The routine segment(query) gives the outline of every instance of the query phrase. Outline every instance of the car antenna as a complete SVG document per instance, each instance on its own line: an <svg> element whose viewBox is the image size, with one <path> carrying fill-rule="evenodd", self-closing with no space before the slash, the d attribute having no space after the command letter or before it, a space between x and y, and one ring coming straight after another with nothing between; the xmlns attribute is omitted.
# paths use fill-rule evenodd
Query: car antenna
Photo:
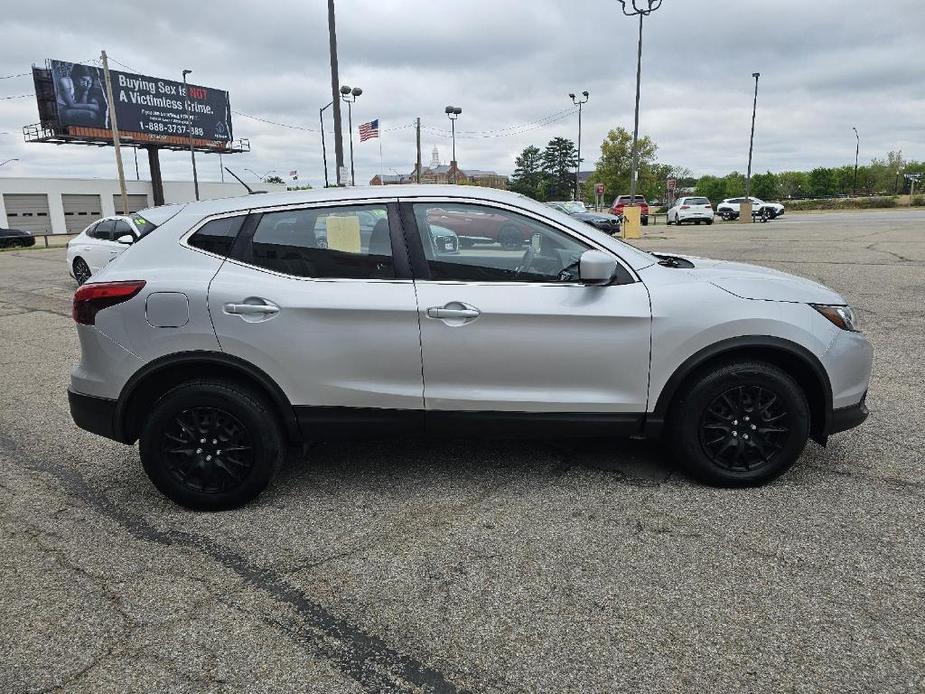
<svg viewBox="0 0 925 694"><path fill-rule="evenodd" d="M237 180L245 187L249 194L256 194L266 192L264 191L255 191L245 182L228 167L224 167L225 170Z"/></svg>

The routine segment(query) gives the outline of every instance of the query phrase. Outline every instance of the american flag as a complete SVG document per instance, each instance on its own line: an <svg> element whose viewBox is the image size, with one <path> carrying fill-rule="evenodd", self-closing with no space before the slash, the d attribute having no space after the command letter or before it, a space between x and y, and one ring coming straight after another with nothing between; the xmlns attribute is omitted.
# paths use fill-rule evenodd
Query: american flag
<svg viewBox="0 0 925 694"><path fill-rule="evenodd" d="M298 172L297 170L293 170L289 172L289 176L293 179L291 180L297 180L298 178Z"/></svg>
<svg viewBox="0 0 925 694"><path fill-rule="evenodd" d="M379 137L379 120L375 119L367 123L364 123L359 126L360 142Z"/></svg>

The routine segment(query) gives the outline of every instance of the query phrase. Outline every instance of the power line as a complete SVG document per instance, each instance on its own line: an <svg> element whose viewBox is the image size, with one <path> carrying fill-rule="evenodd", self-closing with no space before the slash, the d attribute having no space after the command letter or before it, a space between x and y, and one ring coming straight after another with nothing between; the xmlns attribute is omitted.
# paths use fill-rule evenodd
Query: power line
<svg viewBox="0 0 925 694"><path fill-rule="evenodd" d="M21 77L28 76L32 74L31 72L28 72L24 73L14 74L12 75L0 76L0 79L8 79Z"/></svg>
<svg viewBox="0 0 925 694"><path fill-rule="evenodd" d="M34 92L29 94L25 94L12 96L6 96L0 97L0 100L8 100L19 99L23 98L34 97L35 96Z"/></svg>

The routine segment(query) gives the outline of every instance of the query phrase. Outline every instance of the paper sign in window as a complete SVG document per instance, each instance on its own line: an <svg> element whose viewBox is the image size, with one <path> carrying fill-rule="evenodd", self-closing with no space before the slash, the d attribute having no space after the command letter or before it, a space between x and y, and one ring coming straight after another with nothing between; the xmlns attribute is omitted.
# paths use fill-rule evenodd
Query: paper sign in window
<svg viewBox="0 0 925 694"><path fill-rule="evenodd" d="M330 250L361 254L361 242L359 218L355 216L328 216L325 221L326 225L327 245Z"/></svg>

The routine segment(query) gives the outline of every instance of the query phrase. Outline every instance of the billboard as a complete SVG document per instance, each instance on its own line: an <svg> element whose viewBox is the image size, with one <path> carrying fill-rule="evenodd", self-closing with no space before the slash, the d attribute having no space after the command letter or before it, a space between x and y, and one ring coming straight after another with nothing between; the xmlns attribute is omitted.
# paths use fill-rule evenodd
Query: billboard
<svg viewBox="0 0 925 694"><path fill-rule="evenodd" d="M190 84L185 93L184 83L114 70L110 70L114 105L108 102L102 68L94 66L55 60L49 60L54 109L46 102L43 113L42 97L38 94L43 121L54 111L54 129L67 128L73 132L96 133L110 128L110 109L115 109L120 133L137 134L136 139L150 141L189 138L191 129L193 138L200 143L226 143L232 140L231 110L228 92Z"/></svg>

